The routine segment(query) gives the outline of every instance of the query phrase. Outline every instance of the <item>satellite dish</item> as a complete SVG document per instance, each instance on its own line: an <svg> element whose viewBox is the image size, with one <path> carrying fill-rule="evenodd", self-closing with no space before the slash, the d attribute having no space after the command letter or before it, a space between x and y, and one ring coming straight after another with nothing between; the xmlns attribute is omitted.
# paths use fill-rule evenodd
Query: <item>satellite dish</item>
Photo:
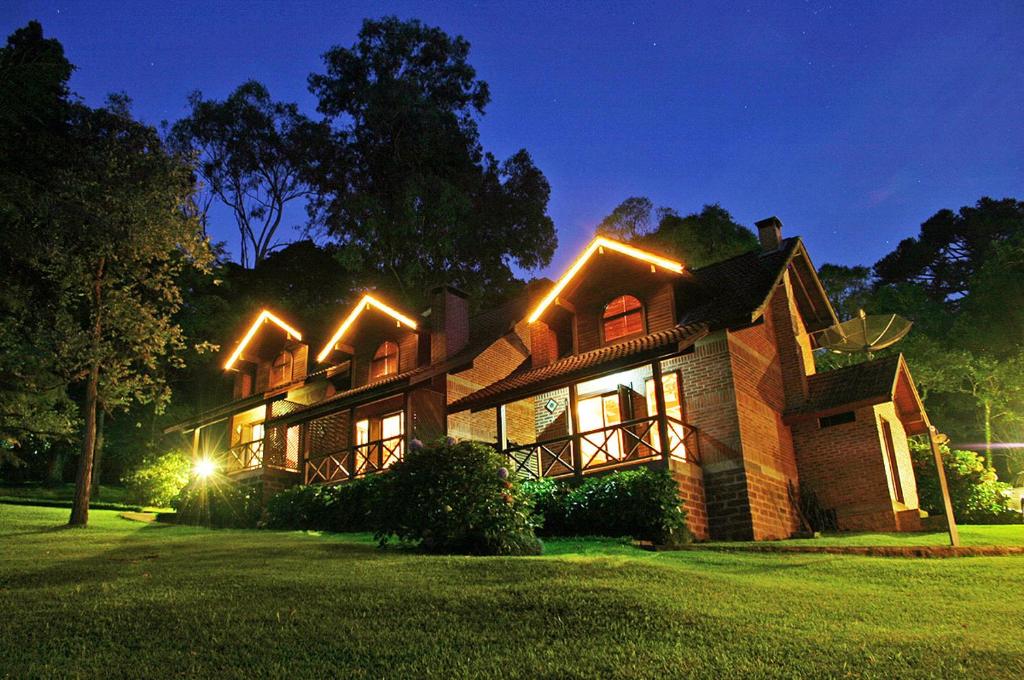
<svg viewBox="0 0 1024 680"><path fill-rule="evenodd" d="M907 335L913 323L897 314L877 315L867 315L860 309L857 317L830 327L818 333L817 338L819 346L841 353L871 353L891 346Z"/></svg>

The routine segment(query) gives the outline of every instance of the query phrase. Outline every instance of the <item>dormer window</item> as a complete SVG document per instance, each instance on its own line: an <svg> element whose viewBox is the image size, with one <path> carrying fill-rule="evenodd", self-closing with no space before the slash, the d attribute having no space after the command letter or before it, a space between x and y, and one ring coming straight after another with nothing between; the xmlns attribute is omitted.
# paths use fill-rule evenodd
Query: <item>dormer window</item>
<svg viewBox="0 0 1024 680"><path fill-rule="evenodd" d="M643 306L639 299L631 295L623 295L612 300L605 306L602 317L603 341L607 343L623 338L643 333L644 329Z"/></svg>
<svg viewBox="0 0 1024 680"><path fill-rule="evenodd" d="M370 367L370 380L375 379L398 373L399 346L394 342L389 341L385 341L379 346L374 355Z"/></svg>
<svg viewBox="0 0 1024 680"><path fill-rule="evenodd" d="M272 387L281 385L290 382L292 378L292 356L290 352L284 351L276 356L271 366L270 377L270 384Z"/></svg>

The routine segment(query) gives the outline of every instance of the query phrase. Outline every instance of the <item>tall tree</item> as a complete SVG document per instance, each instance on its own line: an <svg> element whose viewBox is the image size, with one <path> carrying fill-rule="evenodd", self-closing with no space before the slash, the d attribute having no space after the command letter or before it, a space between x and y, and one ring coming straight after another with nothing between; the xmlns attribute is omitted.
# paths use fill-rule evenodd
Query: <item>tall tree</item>
<svg viewBox="0 0 1024 680"><path fill-rule="evenodd" d="M826 263L819 267L818 274L822 284L832 303L840 320L855 318L860 309L864 309L869 301L873 284L871 268L866 266L849 266Z"/></svg>
<svg viewBox="0 0 1024 680"><path fill-rule="evenodd" d="M77 426L75 410L52 354L54 326L40 311L61 293L59 286L45 284L25 259L25 254L42 244L42 228L50 209L47 190L55 181L60 169L55 163L69 111L67 84L73 70L59 41L45 38L40 23L32 22L12 34L0 52L0 226L6 246L0 249L0 269L3 273L3 284L0 288L0 463L22 464L22 457L17 454L25 444L31 450L50 452L58 450L49 444L55 440L70 440Z"/></svg>
<svg viewBox="0 0 1024 680"><path fill-rule="evenodd" d="M707 204L697 213L681 216L673 210L664 208L659 210L660 218L657 228L640 241L677 256L690 268L697 268L721 261L757 248L758 240L751 230L737 223L729 212L717 204Z"/></svg>
<svg viewBox="0 0 1024 680"><path fill-rule="evenodd" d="M956 212L947 209L941 210L922 224L918 236L901 241L894 251L877 262L874 268L881 285L905 282L919 283L934 299L954 302L969 292L971 278L989 255L994 245L1024 232L1024 203L1010 198L999 200L983 197L973 206L963 206Z"/></svg>
<svg viewBox="0 0 1024 680"><path fill-rule="evenodd" d="M198 167L208 191L232 211L239 231L240 260L243 267L254 266L263 261L274 248L279 246L279 233L288 205L309 195L309 187L303 179L303 166L324 140L325 126L314 123L299 111L295 103L274 102L264 84L248 80L222 101L204 99L199 91L189 96L190 115L174 124L168 137L172 145L177 151L192 151L198 156ZM187 207L200 215L193 202Z"/></svg>
<svg viewBox="0 0 1024 680"><path fill-rule="evenodd" d="M453 283L476 295L495 299L517 286L512 267L532 269L550 262L556 243L554 226L547 213L550 185L524 149L503 162L483 151L479 142L477 122L489 100L489 91L469 62L469 42L418 22L389 18L365 21L354 46L333 48L324 55L325 72L309 76L310 88L333 129L333 141L311 165L311 181L318 192L311 214L341 246L340 259L408 299L419 299L432 284Z"/></svg>
<svg viewBox="0 0 1024 680"><path fill-rule="evenodd" d="M175 362L182 345L181 331L172 318L182 302L175 280L182 267L205 266L209 251L197 225L182 210L194 190L192 166L166 151L155 130L130 119L124 97L115 98L108 108L93 109L71 99L65 88L38 110L48 114L22 118L19 131L37 158L26 158L12 184L3 183L4 242L31 244L5 253L20 276L18 293L31 303L46 345L36 347L50 372L83 393L79 405L82 439L71 525L87 524L98 408L117 409L138 402L166 403L168 393L161 374L164 365ZM18 33L7 44L16 57L23 44ZM41 28L30 26L35 41L42 40ZM23 189L23 195L13 196L12 187Z"/></svg>
<svg viewBox="0 0 1024 680"><path fill-rule="evenodd" d="M629 241L635 240L647 234L650 228L654 207L652 201L646 197L628 197L614 209L611 213L605 217L597 227L597 232L617 239Z"/></svg>

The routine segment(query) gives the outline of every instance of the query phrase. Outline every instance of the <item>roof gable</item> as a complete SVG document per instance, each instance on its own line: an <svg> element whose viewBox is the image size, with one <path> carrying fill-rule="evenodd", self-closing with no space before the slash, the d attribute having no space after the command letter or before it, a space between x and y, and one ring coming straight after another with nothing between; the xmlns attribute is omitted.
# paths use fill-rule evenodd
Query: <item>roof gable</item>
<svg viewBox="0 0 1024 680"><path fill-rule="evenodd" d="M302 334L273 313L266 309L262 309L227 360L224 365L225 370L231 369L236 362L241 358L243 353L254 341L259 332L267 323L271 323L283 331L288 339L302 340Z"/></svg>
<svg viewBox="0 0 1024 680"><path fill-rule="evenodd" d="M587 247L544 296L530 314L527 320L531 323L537 321L567 287L582 271L592 259L596 255L602 254L605 249L636 259L658 268L678 274L683 273L684 267L682 263L658 255L602 236L597 236Z"/></svg>
<svg viewBox="0 0 1024 680"><path fill-rule="evenodd" d="M365 294L341 323L317 356L317 361L321 363L327 358L364 311L373 309L393 319L397 323L415 331L419 329L416 320L400 312L369 294Z"/></svg>

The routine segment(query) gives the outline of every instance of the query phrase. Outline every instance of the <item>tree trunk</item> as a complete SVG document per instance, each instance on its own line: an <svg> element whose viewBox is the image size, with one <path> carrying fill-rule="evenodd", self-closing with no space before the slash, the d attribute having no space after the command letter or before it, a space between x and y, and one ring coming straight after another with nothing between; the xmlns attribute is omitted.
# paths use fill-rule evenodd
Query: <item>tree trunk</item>
<svg viewBox="0 0 1024 680"><path fill-rule="evenodd" d="M991 401L987 397L984 401L984 425L985 447L985 462L987 469L991 471L994 467L992 459L992 438L991 415Z"/></svg>
<svg viewBox="0 0 1024 680"><path fill-rule="evenodd" d="M64 451L56 448L53 448L47 465L46 478L46 486L55 486L60 485L63 481L63 475L65 459Z"/></svg>
<svg viewBox="0 0 1024 680"><path fill-rule="evenodd" d="M83 409L85 428L76 481L75 493L69 525L74 526L87 526L88 514L96 439L98 388L100 373L100 361L99 356L102 337L102 318L101 314L102 284L105 268L105 257L100 256L93 283L93 303L92 354Z"/></svg>
<svg viewBox="0 0 1024 680"><path fill-rule="evenodd" d="M92 473L96 439L97 399L99 376L99 363L94 361L89 374L83 410L85 422L85 428L80 459L76 479L76 486L74 500L69 525L74 526L86 526L88 521L88 512L90 497Z"/></svg>
<svg viewBox="0 0 1024 680"><path fill-rule="evenodd" d="M101 493L100 488L102 469L101 465L102 461L105 440L104 436L105 428L105 412L102 405L98 405L96 434L94 448L94 457L93 468L91 476L92 489L91 490L91 497L99 499Z"/></svg>

